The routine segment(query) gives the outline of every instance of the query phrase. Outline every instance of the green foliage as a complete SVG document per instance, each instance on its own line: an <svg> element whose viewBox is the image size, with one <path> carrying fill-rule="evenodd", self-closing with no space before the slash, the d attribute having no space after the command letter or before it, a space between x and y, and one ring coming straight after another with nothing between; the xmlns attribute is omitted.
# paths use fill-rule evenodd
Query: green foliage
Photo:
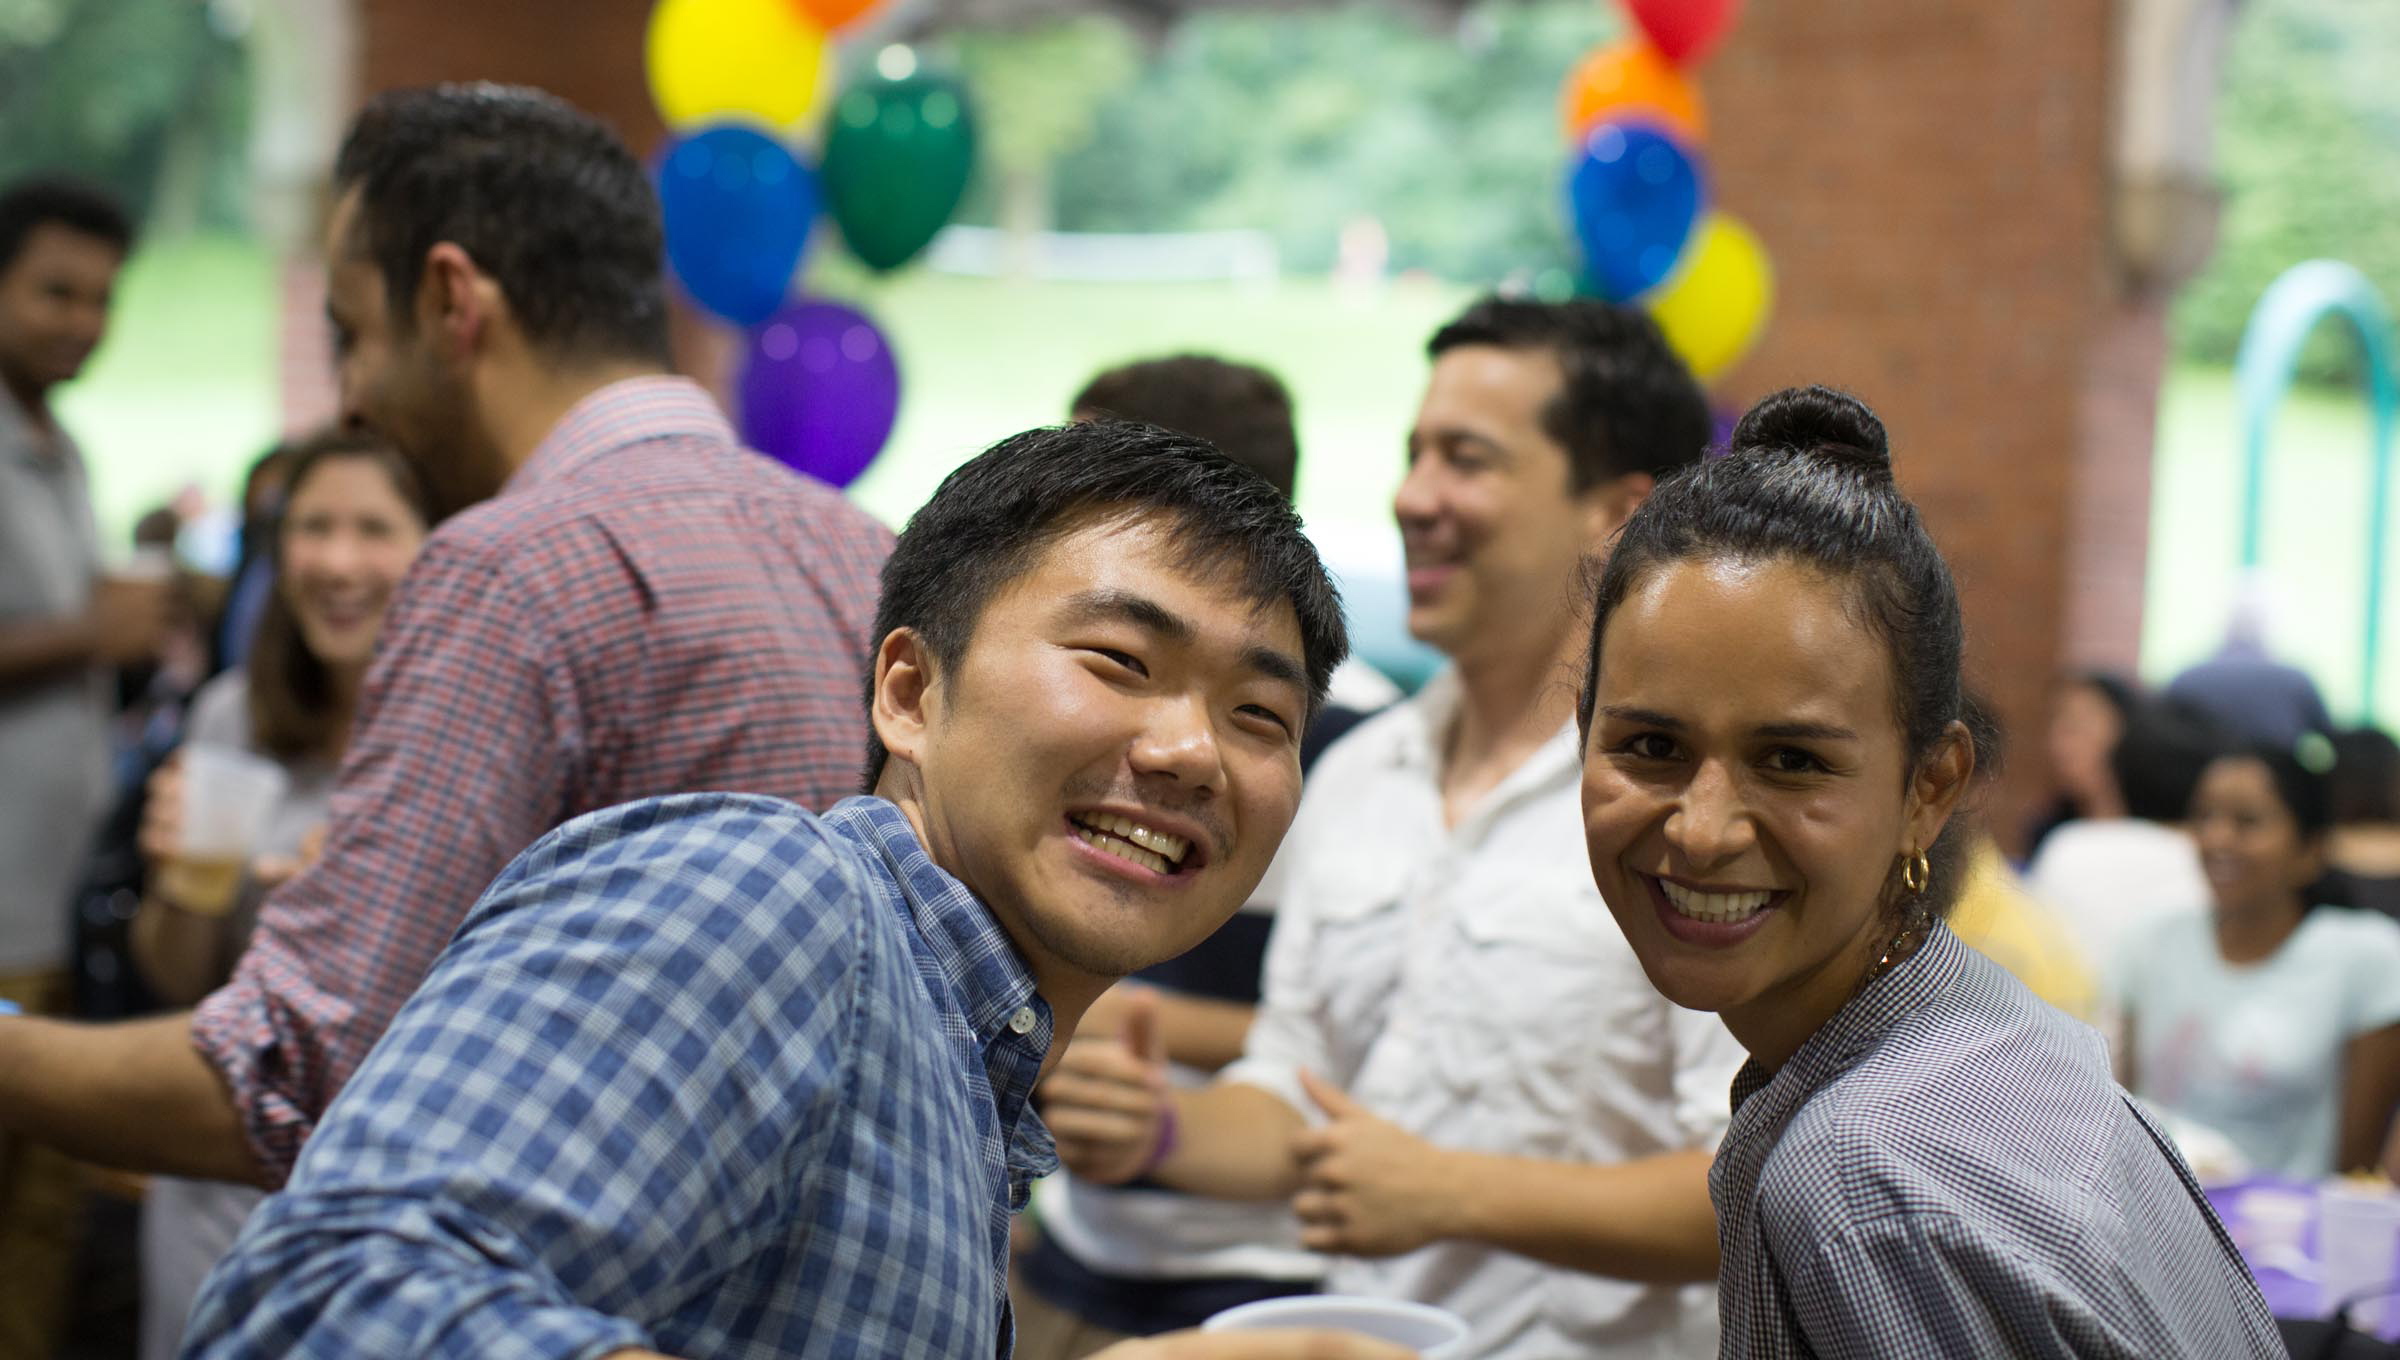
<svg viewBox="0 0 2400 1360"><path fill-rule="evenodd" d="M1132 36L1118 23L1096 16L1082 16L1015 29L970 31L957 36L952 47L975 100L982 141L995 169L1005 175L1041 173L1091 139L1101 107L1140 73L1140 52Z"/></svg>
<svg viewBox="0 0 2400 1360"><path fill-rule="evenodd" d="M2294 264L2316 257L2340 258L2359 268L2400 306L2400 80L2400 5L2384 0L2250 0L2237 24L2227 59L2219 110L2217 153L2225 196L2216 255L2178 298L2174 318L2176 344L2186 359L2231 363L2250 312L2272 279ZM2314 381L2353 381L2359 369L2356 341L2340 327L2325 326L2304 352L2301 376Z"/></svg>
<svg viewBox="0 0 2400 1360"><path fill-rule="evenodd" d="M0 0L0 181L33 171L73 172L117 193L140 218L159 217L172 227L239 224L243 220L241 172L248 116L246 64L240 43L214 26L212 6L190 0Z"/></svg>
<svg viewBox="0 0 2400 1360"><path fill-rule="evenodd" d="M1574 255L1559 196L1566 151L1556 121L1557 90L1575 59L1617 32L1612 8L1591 0L1493 0L1448 28L1363 2L1291 13L1227 9L1182 21L1137 75L1111 90L1114 66L1058 62L1041 71L1028 103L1055 98L1082 112L1082 138L1056 137L1051 200L1057 225L1067 230L1138 231L1246 227L1273 233L1288 271L1317 272L1331 265L1341 227L1360 216L1380 219L1390 238L1392 266L1480 284L1570 263ZM966 74L986 127L997 137L1015 92L994 89L974 59L976 37L966 39ZM966 220L990 220L994 204L978 193L961 213Z"/></svg>

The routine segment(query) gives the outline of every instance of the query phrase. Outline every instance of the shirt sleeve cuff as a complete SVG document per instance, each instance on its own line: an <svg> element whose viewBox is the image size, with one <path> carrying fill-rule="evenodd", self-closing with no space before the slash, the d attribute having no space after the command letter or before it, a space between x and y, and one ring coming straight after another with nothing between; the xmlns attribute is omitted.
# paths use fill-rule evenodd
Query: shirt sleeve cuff
<svg viewBox="0 0 2400 1360"><path fill-rule="evenodd" d="M1255 1087L1279 1098L1313 1124L1320 1122L1317 1108L1300 1083L1298 1065L1275 1059L1245 1057L1221 1070L1215 1080L1219 1083L1234 1083Z"/></svg>

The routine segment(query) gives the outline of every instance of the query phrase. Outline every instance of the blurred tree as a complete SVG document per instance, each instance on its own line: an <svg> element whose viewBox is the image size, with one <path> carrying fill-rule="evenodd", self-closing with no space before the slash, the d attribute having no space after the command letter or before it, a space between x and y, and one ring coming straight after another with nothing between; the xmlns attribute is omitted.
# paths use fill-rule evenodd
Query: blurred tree
<svg viewBox="0 0 2400 1360"><path fill-rule="evenodd" d="M2219 364L2233 361L2250 312L2269 283L2289 266L2320 255L2346 260L2366 273L2397 306L2400 301L2400 122L2400 5L2385 0L2250 0L2231 41L2218 113L2218 157L2225 194L2216 254L2178 298L2173 322L2182 355ZM2326 326L2303 352L2302 375L2316 381L2353 380L2358 372L2358 345L2341 327Z"/></svg>
<svg viewBox="0 0 2400 1360"><path fill-rule="evenodd" d="M1018 239L1018 264L1025 262L1025 241L1052 224L1054 204L1052 174L1059 160L1091 141L1102 110L1141 73L1141 50L1129 30L1110 18L1088 15L1012 28L967 30L950 43L976 106L978 134L997 200L994 210L1000 224Z"/></svg>
<svg viewBox="0 0 2400 1360"><path fill-rule="evenodd" d="M0 0L0 183L35 170L74 173L113 191L156 230L238 225L243 221L242 167L247 125L247 68L239 35L227 29L239 16L238 6L189 0Z"/></svg>
<svg viewBox="0 0 2400 1360"><path fill-rule="evenodd" d="M1611 8L1590 0L1487 0L1454 23L1429 19L1425 10L1362 2L1292 11L1224 9L1191 13L1130 73L1105 66L1113 92L1073 65L1030 66L1019 91L1037 106L1066 86L1078 137L1056 138L1053 183L1018 187L1042 194L1057 226L1071 231L1140 231L1242 227L1271 232L1286 268L1314 273L1331 265L1345 224L1372 217L1389 235L1392 265L1474 282L1527 278L1575 259L1558 197L1567 153L1556 128L1555 93L1573 60L1618 31ZM975 35L958 39L985 126L998 132L1008 115L975 67ZM1002 200L974 195L961 213L967 221L1008 220Z"/></svg>

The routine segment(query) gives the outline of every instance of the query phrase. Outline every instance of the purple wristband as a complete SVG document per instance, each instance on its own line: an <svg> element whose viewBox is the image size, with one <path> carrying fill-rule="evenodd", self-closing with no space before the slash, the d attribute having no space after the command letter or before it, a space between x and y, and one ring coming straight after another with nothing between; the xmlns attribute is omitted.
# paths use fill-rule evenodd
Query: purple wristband
<svg viewBox="0 0 2400 1360"><path fill-rule="evenodd" d="M1157 1170L1173 1152L1177 1145L1178 1126L1175 1106L1171 1098L1163 1105L1158 1132L1153 1148L1136 1175L1145 1178Z"/></svg>

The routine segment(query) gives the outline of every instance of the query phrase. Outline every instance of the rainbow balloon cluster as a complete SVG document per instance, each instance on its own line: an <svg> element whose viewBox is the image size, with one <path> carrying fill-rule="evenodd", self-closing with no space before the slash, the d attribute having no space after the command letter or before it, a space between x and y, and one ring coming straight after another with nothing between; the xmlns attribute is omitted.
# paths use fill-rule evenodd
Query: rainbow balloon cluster
<svg viewBox="0 0 2400 1360"><path fill-rule="evenodd" d="M1561 117L1572 150L1566 175L1566 201L1584 255L1587 290L1615 301L1639 301L1651 311L1675 348L1703 381L1712 381L1745 355L1764 328L1774 294L1771 263L1756 236L1737 219L1711 206L1703 150L1707 131L1706 111L1689 71L1729 29L1741 0L1623 0L1638 34L1590 53L1572 72L1561 91Z"/></svg>
<svg viewBox="0 0 2400 1360"><path fill-rule="evenodd" d="M871 72L828 97L828 36L862 16L880 0L658 0L649 19L645 57L651 95L673 137L656 165L670 271L695 304L747 330L748 350L739 385L739 413L750 444L803 472L842 487L862 473L886 441L899 409L899 371L887 340L869 317L837 302L792 296L793 285L820 212L830 216L853 255L877 271L895 270L920 254L949 219L963 195L974 163L975 129L964 91L946 77L920 73L906 48L887 49ZM822 124L822 154L814 166L802 154Z"/></svg>

